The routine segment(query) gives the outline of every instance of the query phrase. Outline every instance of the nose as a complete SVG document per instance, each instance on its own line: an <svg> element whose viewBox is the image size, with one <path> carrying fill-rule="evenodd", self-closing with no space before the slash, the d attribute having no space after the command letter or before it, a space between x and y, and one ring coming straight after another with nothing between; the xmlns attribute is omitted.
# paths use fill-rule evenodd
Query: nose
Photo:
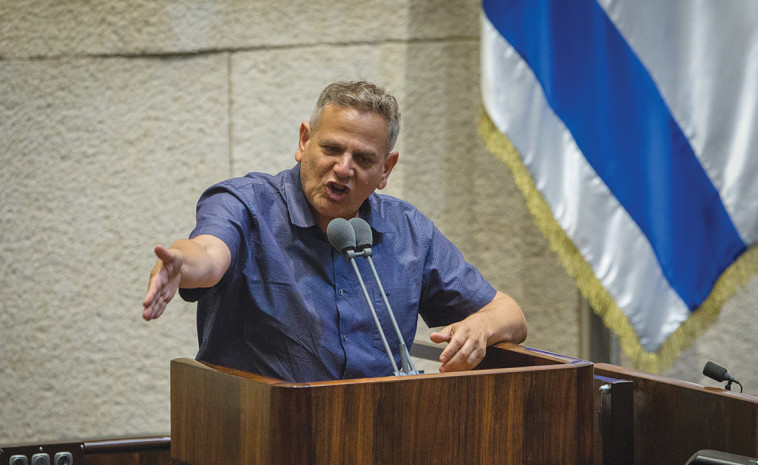
<svg viewBox="0 0 758 465"><path fill-rule="evenodd" d="M343 153L335 162L333 169L338 176L343 177L349 177L353 176L354 172L353 162L352 157L349 153Z"/></svg>

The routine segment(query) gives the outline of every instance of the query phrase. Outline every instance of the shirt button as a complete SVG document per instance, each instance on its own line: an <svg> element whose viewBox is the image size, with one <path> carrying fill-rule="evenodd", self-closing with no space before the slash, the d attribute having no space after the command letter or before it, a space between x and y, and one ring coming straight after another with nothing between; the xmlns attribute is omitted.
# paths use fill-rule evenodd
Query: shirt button
<svg viewBox="0 0 758 465"><path fill-rule="evenodd" d="M344 292L343 288L342 290L341 288L338 292L339 295L342 296Z"/></svg>
<svg viewBox="0 0 758 465"><path fill-rule="evenodd" d="M343 341L346 342L347 342L347 336L345 335L346 336L342 336Z"/></svg>

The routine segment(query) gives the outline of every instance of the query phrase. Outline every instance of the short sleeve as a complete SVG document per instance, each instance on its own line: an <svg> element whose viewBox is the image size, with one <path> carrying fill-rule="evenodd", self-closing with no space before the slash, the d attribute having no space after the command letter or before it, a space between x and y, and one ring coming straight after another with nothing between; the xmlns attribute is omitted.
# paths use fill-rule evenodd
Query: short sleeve
<svg viewBox="0 0 758 465"><path fill-rule="evenodd" d="M459 321L490 303L495 296L496 290L488 283L477 269L466 261L459 249L442 234L437 228L432 225L431 238L424 264L424 280L419 308L419 312L429 327L444 326Z"/></svg>
<svg viewBox="0 0 758 465"><path fill-rule="evenodd" d="M208 189L201 197L197 204L196 213L196 225L189 237L193 238L202 235L211 235L220 239L227 245L231 254L231 262L228 273L236 271L238 259L241 253L242 244L246 243L245 236L250 229L251 213L246 205L230 190L222 185L217 185ZM197 301L204 295L206 289L180 289L180 295L184 300Z"/></svg>

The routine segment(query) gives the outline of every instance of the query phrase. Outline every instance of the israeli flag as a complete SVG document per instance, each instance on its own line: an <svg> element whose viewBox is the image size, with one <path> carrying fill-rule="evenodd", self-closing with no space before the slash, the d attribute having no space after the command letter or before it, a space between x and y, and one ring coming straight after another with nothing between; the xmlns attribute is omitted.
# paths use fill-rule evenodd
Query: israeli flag
<svg viewBox="0 0 758 465"><path fill-rule="evenodd" d="M537 222L597 313L620 338L623 349L642 369L657 372L668 366L717 315L723 302L758 270L758 99L758 1L744 0L482 0L482 93L486 115L480 128L491 150L508 162Z"/></svg>

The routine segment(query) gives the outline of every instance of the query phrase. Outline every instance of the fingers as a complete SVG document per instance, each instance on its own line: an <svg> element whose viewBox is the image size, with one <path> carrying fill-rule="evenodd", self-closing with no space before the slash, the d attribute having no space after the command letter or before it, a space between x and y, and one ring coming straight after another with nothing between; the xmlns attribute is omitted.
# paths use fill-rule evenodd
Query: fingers
<svg viewBox="0 0 758 465"><path fill-rule="evenodd" d="M158 292L146 305L143 301L144 308L143 313L143 318L147 321L160 317L163 313L168 303L173 297L173 295L166 292Z"/></svg>
<svg viewBox="0 0 758 465"><path fill-rule="evenodd" d="M442 331L432 333L430 336L431 341L435 343L440 343L449 342L452 334L452 325L440 330Z"/></svg>
<svg viewBox="0 0 758 465"><path fill-rule="evenodd" d="M150 274L150 278L147 291L143 303L143 318L147 321L160 317L163 313L168 303L173 297L176 291L172 286L171 279L169 275L171 266L177 258L162 246L156 246L154 252L158 259Z"/></svg>
<svg viewBox="0 0 758 465"><path fill-rule="evenodd" d="M158 259L166 263L170 263L174 260L174 256L165 248L159 245L154 248L154 252Z"/></svg>
<svg viewBox="0 0 758 465"><path fill-rule="evenodd" d="M164 285L161 272L163 269L163 262L159 259L151 271L147 291L144 299L143 300L143 307L148 307L153 305L158 295L160 288ZM156 255L158 255L158 247L156 247Z"/></svg>
<svg viewBox="0 0 758 465"><path fill-rule="evenodd" d="M452 325L448 328L448 345L441 355L440 360L442 364L439 369L440 373L467 370L471 369L480 363L485 354L486 348L486 342L482 336L461 325ZM444 330L437 334L445 334Z"/></svg>
<svg viewBox="0 0 758 465"><path fill-rule="evenodd" d="M147 321L160 317L164 311L167 305L172 299L175 294L177 289L167 277L162 262L158 261L151 274L150 280L147 293L143 303L143 318Z"/></svg>
<svg viewBox="0 0 758 465"><path fill-rule="evenodd" d="M476 367L481 361L484 358L485 350L484 346L481 346L470 340L465 343L461 349L457 351L454 355L446 361L443 362L439 369L440 373L459 371L470 370ZM442 362L443 357L439 358Z"/></svg>

